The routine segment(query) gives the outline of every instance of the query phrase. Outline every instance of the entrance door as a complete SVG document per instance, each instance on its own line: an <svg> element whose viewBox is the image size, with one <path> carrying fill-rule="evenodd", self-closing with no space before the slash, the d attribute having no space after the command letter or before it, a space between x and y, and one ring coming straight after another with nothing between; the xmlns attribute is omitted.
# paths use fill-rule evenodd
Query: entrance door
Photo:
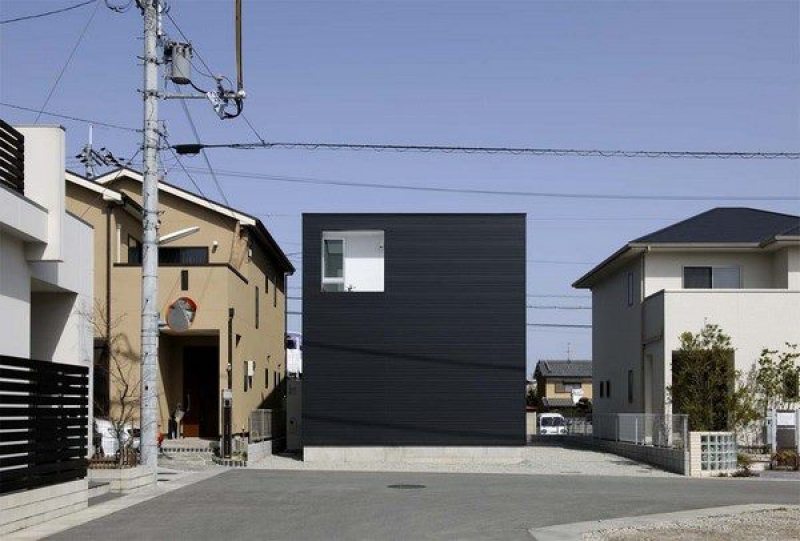
<svg viewBox="0 0 800 541"><path fill-rule="evenodd" d="M219 377L218 362L218 348L209 346L190 346L183 349L183 405L187 409L182 421L184 437L196 437L215 438L219 435L218 424Z"/></svg>

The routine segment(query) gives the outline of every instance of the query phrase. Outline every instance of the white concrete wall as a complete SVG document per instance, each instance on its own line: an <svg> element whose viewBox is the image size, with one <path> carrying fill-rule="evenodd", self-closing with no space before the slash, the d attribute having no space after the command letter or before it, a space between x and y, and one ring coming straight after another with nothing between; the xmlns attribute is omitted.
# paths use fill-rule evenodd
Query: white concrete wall
<svg viewBox="0 0 800 541"><path fill-rule="evenodd" d="M763 289L777 287L775 277L772 253L768 252L759 253L747 252L651 252L646 254L646 267L645 296L651 295L661 290L683 288L683 266L739 266L740 270L743 288L752 288Z"/></svg>
<svg viewBox="0 0 800 541"><path fill-rule="evenodd" d="M384 291L384 232L350 232L345 235L345 289L352 287L353 292Z"/></svg>
<svg viewBox="0 0 800 541"><path fill-rule="evenodd" d="M25 256L25 243L19 238L4 230L0 230L0 314L2 314L2 324L0 324L0 354L21 357L29 357L30 351L30 272Z"/></svg>
<svg viewBox="0 0 800 541"><path fill-rule="evenodd" d="M775 252L772 258L773 262L773 280L776 287L791 289L800 289L800 246L782 248Z"/></svg>
<svg viewBox="0 0 800 541"><path fill-rule="evenodd" d="M632 404L627 401L628 370L634 370L634 382L640 382L642 377L641 346L642 333L641 296L642 258L637 258L592 288L593 391L593 408L596 413L625 412L640 412L642 408L641 386L637 385L634 389L634 400ZM627 276L629 272L633 274L633 305L628 307ZM600 383L611 380L611 397L605 396L601 397Z"/></svg>
<svg viewBox="0 0 800 541"><path fill-rule="evenodd" d="M20 194L0 185L0 231L4 231L26 241L44 243L47 239L48 213L46 209L27 199Z"/></svg>
<svg viewBox="0 0 800 541"><path fill-rule="evenodd" d="M47 223L47 242L46 246L34 245L29 246L28 257L32 260L60 260L63 254L62 240L64 236L65 206L65 130L59 126L38 126L18 126L14 127L25 137L24 165L25 169L25 196L46 208L48 212Z"/></svg>
<svg viewBox="0 0 800 541"><path fill-rule="evenodd" d="M719 325L722 330L731 337L735 352L735 365L738 370L748 371L757 360L763 348L784 350L786 342L800 344L800 290L788 290L767 289L763 290L681 290L664 292L664 356L669 360L673 351L679 348L679 335L684 331L698 332L706 323ZM668 361L665 368L665 386L671 385L671 369Z"/></svg>

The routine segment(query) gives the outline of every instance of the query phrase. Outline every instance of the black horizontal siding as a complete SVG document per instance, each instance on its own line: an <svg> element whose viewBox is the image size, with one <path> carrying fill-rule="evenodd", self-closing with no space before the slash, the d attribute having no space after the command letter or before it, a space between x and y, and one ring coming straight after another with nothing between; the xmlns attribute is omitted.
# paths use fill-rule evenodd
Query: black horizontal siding
<svg viewBox="0 0 800 541"><path fill-rule="evenodd" d="M305 445L522 445L525 439L524 400L525 374L525 216L520 214L484 215L430 215L408 214L330 215L309 214L303 218L303 321L304 353L303 440ZM321 293L320 284L322 232L337 230L381 230L385 231L385 292Z"/></svg>

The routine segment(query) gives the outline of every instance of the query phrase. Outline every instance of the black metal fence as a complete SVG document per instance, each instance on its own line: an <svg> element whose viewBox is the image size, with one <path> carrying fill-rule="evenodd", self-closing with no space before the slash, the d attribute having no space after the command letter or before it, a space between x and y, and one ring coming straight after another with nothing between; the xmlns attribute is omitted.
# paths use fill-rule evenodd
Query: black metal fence
<svg viewBox="0 0 800 541"><path fill-rule="evenodd" d="M86 474L88 423L88 368L0 355L0 493L33 488L84 478Z"/></svg>
<svg viewBox="0 0 800 541"><path fill-rule="evenodd" d="M24 193L24 136L0 118L0 183L20 193Z"/></svg>

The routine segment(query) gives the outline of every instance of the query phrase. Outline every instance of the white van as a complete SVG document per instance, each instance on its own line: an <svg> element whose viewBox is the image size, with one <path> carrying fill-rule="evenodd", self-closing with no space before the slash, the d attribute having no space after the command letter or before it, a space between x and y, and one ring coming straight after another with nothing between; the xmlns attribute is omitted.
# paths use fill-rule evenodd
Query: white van
<svg viewBox="0 0 800 541"><path fill-rule="evenodd" d="M539 434L544 435L563 435L567 434L566 421L562 414L558 413L543 413L539 415Z"/></svg>

